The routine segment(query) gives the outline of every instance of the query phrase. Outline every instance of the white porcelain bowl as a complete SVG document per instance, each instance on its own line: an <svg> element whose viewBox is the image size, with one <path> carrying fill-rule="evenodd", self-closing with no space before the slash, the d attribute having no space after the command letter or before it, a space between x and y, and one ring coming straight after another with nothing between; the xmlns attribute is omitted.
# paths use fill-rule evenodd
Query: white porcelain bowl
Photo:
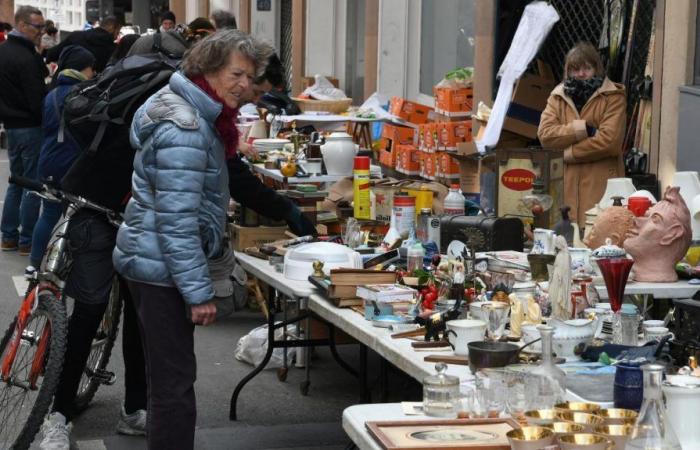
<svg viewBox="0 0 700 450"><path fill-rule="evenodd" d="M317 242L315 243L303 244L287 252L284 259L284 274L286 278L294 280L306 281L313 272L312 263L318 259L324 263L323 271L327 273L334 268L363 268L361 255L345 246L339 244L324 242Z"/></svg>

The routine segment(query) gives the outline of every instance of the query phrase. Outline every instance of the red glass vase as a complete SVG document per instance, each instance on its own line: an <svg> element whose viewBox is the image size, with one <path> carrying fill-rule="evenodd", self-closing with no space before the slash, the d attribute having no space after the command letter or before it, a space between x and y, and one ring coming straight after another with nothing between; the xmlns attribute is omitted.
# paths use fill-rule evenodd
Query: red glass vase
<svg viewBox="0 0 700 450"><path fill-rule="evenodd" d="M634 263L633 260L625 258L603 258L596 261L599 266L605 282L612 311L617 313L621 308L624 293L629 274Z"/></svg>

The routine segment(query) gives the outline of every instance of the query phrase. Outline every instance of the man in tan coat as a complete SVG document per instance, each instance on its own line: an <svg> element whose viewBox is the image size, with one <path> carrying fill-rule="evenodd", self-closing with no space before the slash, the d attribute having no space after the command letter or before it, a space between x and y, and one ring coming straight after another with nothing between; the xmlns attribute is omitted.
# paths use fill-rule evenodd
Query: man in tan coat
<svg viewBox="0 0 700 450"><path fill-rule="evenodd" d="M624 177L622 146L625 132L626 114L626 99L624 87L607 79L598 51L590 43L579 43L567 53L564 73L565 81L557 86L550 95L546 108L542 114L538 131L538 138L544 148L564 149L565 175L564 203L570 207L573 218L582 227L585 223L585 212L590 209L602 198L608 178Z"/></svg>

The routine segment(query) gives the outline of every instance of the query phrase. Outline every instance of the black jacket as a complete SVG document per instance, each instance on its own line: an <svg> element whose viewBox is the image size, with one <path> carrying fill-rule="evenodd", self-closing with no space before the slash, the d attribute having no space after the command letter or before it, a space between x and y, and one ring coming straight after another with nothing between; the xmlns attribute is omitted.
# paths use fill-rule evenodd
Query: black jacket
<svg viewBox="0 0 700 450"><path fill-rule="evenodd" d="M48 71L41 57L37 52L32 42L19 36L8 35L7 40L0 45L0 119L4 124L5 128L25 128L41 126L42 120L43 102L46 92L45 77L48 76Z"/></svg>
<svg viewBox="0 0 700 450"><path fill-rule="evenodd" d="M46 55L47 62L57 62L63 49L69 45L79 45L90 51L96 58L95 70L99 72L103 71L110 57L116 48L113 35L109 32L99 27L94 29L73 32L57 45L47 50Z"/></svg>
<svg viewBox="0 0 700 450"><path fill-rule="evenodd" d="M264 185L252 172L246 163L242 161L240 157L237 155L228 160L229 184L230 193L233 199L245 207L249 208L266 217L276 220L288 220L292 210L296 208L294 204L287 198L279 194L274 190Z"/></svg>

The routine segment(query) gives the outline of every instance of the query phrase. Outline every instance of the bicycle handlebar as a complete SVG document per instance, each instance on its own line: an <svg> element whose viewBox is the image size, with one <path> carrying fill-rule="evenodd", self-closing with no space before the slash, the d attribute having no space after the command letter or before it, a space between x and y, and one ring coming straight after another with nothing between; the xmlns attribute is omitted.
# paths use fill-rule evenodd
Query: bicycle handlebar
<svg viewBox="0 0 700 450"><path fill-rule="evenodd" d="M9 179L9 183L15 184L21 187L29 190L36 191L42 193L46 191L46 186L40 182L32 179L16 175L10 175Z"/></svg>

